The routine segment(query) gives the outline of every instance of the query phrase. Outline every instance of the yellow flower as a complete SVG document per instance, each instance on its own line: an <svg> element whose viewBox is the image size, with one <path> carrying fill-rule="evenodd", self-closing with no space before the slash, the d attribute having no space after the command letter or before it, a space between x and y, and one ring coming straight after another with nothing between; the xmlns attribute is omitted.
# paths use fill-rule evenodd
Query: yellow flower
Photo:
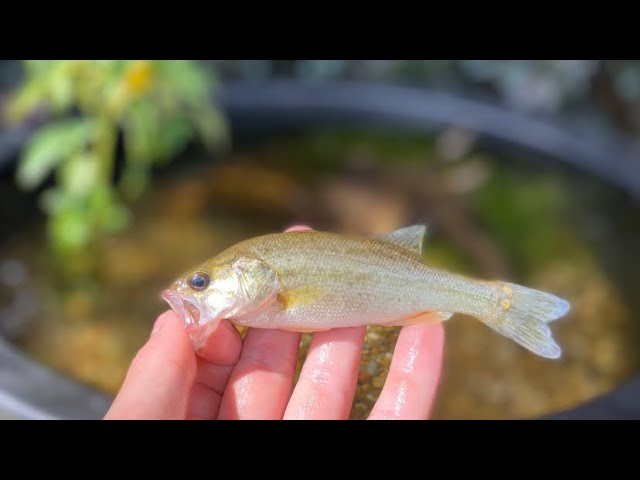
<svg viewBox="0 0 640 480"><path fill-rule="evenodd" d="M130 65L125 73L124 81L127 88L131 93L138 94L143 93L148 87L151 82L152 72L152 64L148 61L136 61Z"/></svg>

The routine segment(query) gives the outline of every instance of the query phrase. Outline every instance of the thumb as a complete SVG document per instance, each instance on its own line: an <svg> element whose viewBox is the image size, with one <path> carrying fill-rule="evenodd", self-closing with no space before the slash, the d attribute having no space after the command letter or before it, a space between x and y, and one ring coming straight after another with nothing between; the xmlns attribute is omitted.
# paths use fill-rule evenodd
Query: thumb
<svg viewBox="0 0 640 480"><path fill-rule="evenodd" d="M191 341L181 322L174 312L170 311L161 315L156 322L150 338L137 354L130 367L124 382L105 419L185 419L189 396L194 381L196 370L196 359Z"/></svg>

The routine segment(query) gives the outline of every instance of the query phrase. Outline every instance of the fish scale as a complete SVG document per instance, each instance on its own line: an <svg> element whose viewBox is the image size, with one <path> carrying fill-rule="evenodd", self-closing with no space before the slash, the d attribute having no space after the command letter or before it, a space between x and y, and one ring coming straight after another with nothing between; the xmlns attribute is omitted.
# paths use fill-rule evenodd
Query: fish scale
<svg viewBox="0 0 640 480"><path fill-rule="evenodd" d="M314 316L316 322L340 321L345 326L356 326L366 322L370 324L388 324L396 319L425 311L457 311L474 315L478 310L480 301L484 304L494 302L497 297L496 287L483 284L432 269L421 262L421 256L404 248L377 240L345 238L337 235L317 232L293 232L286 236L279 234L263 237L261 241L253 241L238 245L238 249L246 249L276 267L285 289L298 287L307 284L318 284L327 290L327 295L313 305L292 312L288 311L282 312L281 320L305 322L304 315ZM473 301L467 303L456 292L466 289ZM340 315L347 308L351 315ZM354 308L349 307L354 304L361 304ZM366 302L358 302L364 297Z"/></svg>

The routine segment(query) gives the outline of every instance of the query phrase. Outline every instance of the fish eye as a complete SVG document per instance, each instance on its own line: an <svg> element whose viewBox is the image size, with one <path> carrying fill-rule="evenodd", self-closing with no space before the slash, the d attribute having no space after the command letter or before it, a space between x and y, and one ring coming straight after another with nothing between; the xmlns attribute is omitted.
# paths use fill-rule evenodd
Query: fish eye
<svg viewBox="0 0 640 480"><path fill-rule="evenodd" d="M197 291L205 289L209 285L210 279L209 275L203 272L199 272L192 275L189 281L190 287Z"/></svg>

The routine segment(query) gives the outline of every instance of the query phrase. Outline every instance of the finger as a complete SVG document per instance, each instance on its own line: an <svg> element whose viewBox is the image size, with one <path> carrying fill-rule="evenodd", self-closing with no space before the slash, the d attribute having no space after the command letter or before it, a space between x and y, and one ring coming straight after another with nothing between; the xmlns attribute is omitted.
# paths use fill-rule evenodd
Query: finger
<svg viewBox="0 0 640 480"><path fill-rule="evenodd" d="M133 360L124 382L105 419L185 419L189 395L196 374L196 359L191 342L180 320L173 311L169 311L159 317L149 340L141 349Z"/></svg>
<svg viewBox="0 0 640 480"><path fill-rule="evenodd" d="M257 329L249 329L246 335L240 359L232 372L221 402L218 418L223 419L281 419L290 396L300 340L300 333L279 330Z"/></svg>
<svg viewBox="0 0 640 480"><path fill-rule="evenodd" d="M441 323L403 327L398 338L388 376L380 396L371 412L370 419L427 419L430 414L439 382L442 363L444 339L444 329Z"/></svg>
<svg viewBox="0 0 640 480"><path fill-rule="evenodd" d="M187 411L186 418L188 420L213 420L217 418L218 413L222 398L222 394L219 393L201 383L195 383L192 388Z"/></svg>
<svg viewBox="0 0 640 480"><path fill-rule="evenodd" d="M221 320L214 331L210 334L202 348L198 351L196 376L189 403L187 414L187 419L213 419L217 416L223 393L225 389L230 375L239 358L242 347L242 338L234 326L227 320Z"/></svg>
<svg viewBox="0 0 640 480"><path fill-rule="evenodd" d="M198 352L198 356L204 360L213 364L224 366L232 366L238 361L242 347L242 338L237 329L233 326L229 320L223 319L218 324L215 330L211 332L205 343Z"/></svg>
<svg viewBox="0 0 640 480"><path fill-rule="evenodd" d="M362 345L366 327L354 327L352 328L340 328L314 334L307 356L298 381L285 413L284 419L348 419L355 393Z"/></svg>

